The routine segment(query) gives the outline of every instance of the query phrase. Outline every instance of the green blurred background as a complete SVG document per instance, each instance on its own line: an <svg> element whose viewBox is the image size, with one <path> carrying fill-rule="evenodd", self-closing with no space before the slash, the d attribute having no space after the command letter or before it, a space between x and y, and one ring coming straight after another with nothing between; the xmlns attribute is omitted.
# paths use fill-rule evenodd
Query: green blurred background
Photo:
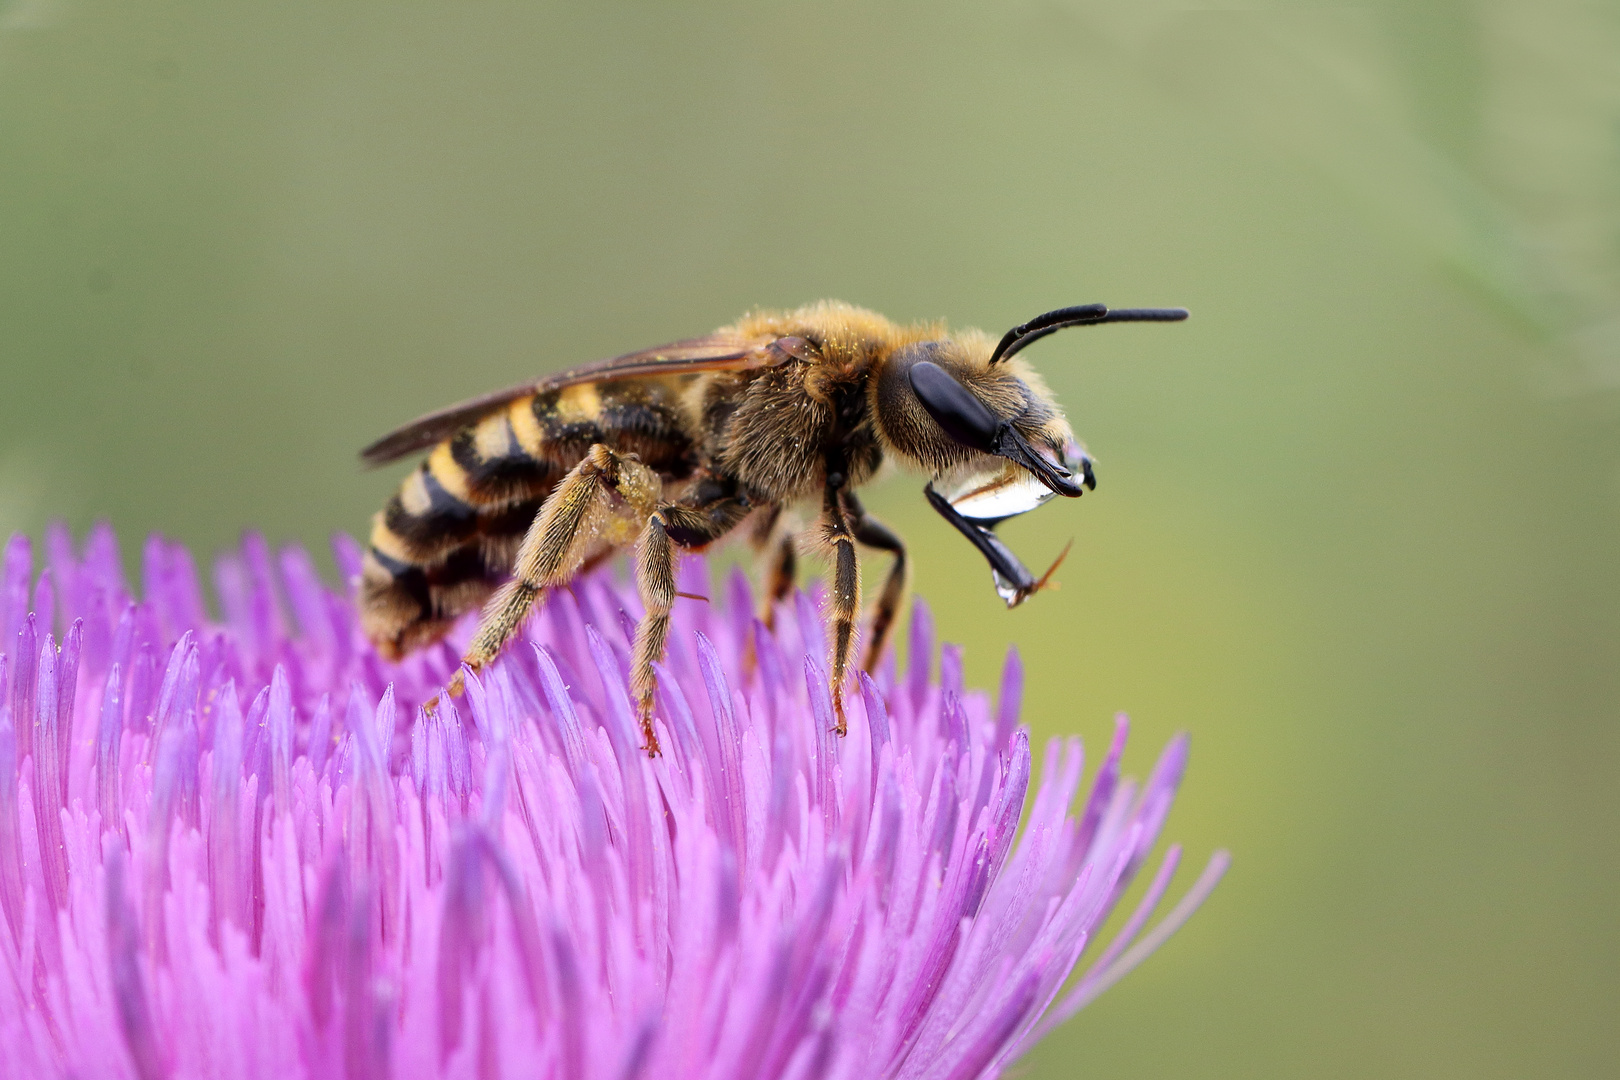
<svg viewBox="0 0 1620 1080"><path fill-rule="evenodd" d="M111 519L131 553L149 529L213 552L249 527L323 548L333 530L359 531L399 476L358 470L357 447L418 412L558 366L711 329L750 308L836 296L906 319L941 317L997 332L1046 308L1083 301L1190 306L1191 323L1067 332L1031 351L1099 461L1099 491L1010 525L1006 534L1034 567L1076 536L1061 590L1007 614L978 556L926 510L915 477L879 485L868 504L915 545L917 585L983 685L1015 642L1030 664L1029 720L1041 734L1078 730L1097 749L1119 708L1134 715L1133 772L1178 728L1193 732L1193 766L1169 831L1196 859L1225 844L1237 859L1228 880L1179 938L1032 1055L1032 1077L1602 1077L1620 1060L1617 671L1620 625L1620 13L1612 3L1391 3L1342 8L1020 0L992 5L545 5L478 2L223 5L12 0L0 13L0 532Z"/></svg>

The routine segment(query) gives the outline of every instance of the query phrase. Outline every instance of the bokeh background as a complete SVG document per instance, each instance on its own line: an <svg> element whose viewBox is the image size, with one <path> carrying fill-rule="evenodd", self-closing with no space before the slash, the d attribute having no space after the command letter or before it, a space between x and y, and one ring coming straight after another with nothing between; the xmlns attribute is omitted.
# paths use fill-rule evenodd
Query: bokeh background
<svg viewBox="0 0 1620 1080"><path fill-rule="evenodd" d="M1620 13L1613 4L1440 1L1326 6L1021 0L990 4L275 3L14 0L0 4L0 532L112 520L131 554L150 529L213 552L250 527L322 549L334 530L359 531L399 477L357 469L358 446L419 412L556 367L710 329L751 308L836 296L906 319L940 317L993 330L1075 301L1190 306L1189 324L1071 331L1031 350L1100 463L1096 495L1034 514L1005 530L1032 566L1077 538L1060 591L1004 612L976 555L926 510L916 477L884 482L867 501L914 545L917 586L983 686L1014 642L1030 664L1029 718L1039 734L1078 731L1097 749L1120 708L1137 722L1130 763L1139 775L1173 730L1193 732L1193 766L1170 828L1197 861L1219 844L1236 852L1229 880L1179 937L1032 1056L1032 1077L1600 1077L1620 1061L1620 731Z"/></svg>

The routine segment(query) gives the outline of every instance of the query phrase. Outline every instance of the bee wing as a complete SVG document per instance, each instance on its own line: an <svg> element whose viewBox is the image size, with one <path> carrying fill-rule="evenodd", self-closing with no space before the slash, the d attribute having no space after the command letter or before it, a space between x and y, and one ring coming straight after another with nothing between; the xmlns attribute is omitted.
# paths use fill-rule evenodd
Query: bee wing
<svg viewBox="0 0 1620 1080"><path fill-rule="evenodd" d="M793 358L805 359L809 346L800 338L748 339L727 335L710 335L675 342L591 363L503 390L477 397L424 416L379 439L361 451L362 461L369 466L381 465L437 443L501 407L525 396L587 382L598 382L652 375L668 375L725 370L747 370L775 366Z"/></svg>
<svg viewBox="0 0 1620 1080"><path fill-rule="evenodd" d="M364 448L360 453L361 461L368 467L380 466L422 449L432 446L505 404L534 392L538 384L531 382L483 395L423 416L389 433Z"/></svg>

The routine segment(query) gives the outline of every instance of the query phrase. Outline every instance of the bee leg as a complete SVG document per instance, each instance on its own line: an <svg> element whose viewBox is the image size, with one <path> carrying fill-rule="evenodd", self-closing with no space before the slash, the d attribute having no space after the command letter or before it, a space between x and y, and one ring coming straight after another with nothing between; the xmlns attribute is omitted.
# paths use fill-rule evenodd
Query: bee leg
<svg viewBox="0 0 1620 1080"><path fill-rule="evenodd" d="M541 593L573 578L595 536L608 491L616 491L643 515L652 512L662 487L658 475L632 458L619 455L603 444L595 444L547 497L517 551L512 578L496 592L487 605L473 641L462 661L475 672L492 661L517 632ZM462 691L462 675L458 670L448 689L454 697Z"/></svg>
<svg viewBox="0 0 1620 1080"><path fill-rule="evenodd" d="M874 608L862 669L869 673L875 671L885 652L900 608L908 586L909 566L904 545L900 538L881 522L868 515L853 491L844 492L843 501L849 515L852 533L857 542L867 547L892 553L894 561Z"/></svg>
<svg viewBox="0 0 1620 1080"><path fill-rule="evenodd" d="M784 510L780 504L772 504L758 511L749 529L748 541L756 552L764 550L777 534L778 527L783 522Z"/></svg>
<svg viewBox="0 0 1620 1080"><path fill-rule="evenodd" d="M833 546L834 574L830 602L833 627L830 686L836 720L835 731L841 737L848 732L843 700L843 691L854 646L857 619L860 606L860 574L853 536L846 520L840 498L843 476L829 468L829 479L825 489L822 522L825 540Z"/></svg>
<svg viewBox="0 0 1620 1080"><path fill-rule="evenodd" d="M750 531L749 541L759 556L764 590L759 603L758 619L768 631L774 628L776 606L792 587L796 570L796 551L791 528L786 527L784 511L779 503L760 512ZM745 637L742 661L745 678L751 678L757 666L755 634L751 633Z"/></svg>
<svg viewBox="0 0 1620 1080"><path fill-rule="evenodd" d="M660 503L648 518L637 545L636 578L645 611L636 629L632 653L631 689L637 703L645 750L651 757L659 753L652 717L656 679L653 665L663 657L675 592L675 547L699 548L724 535L747 515L751 509L745 500L731 495L718 495L700 503Z"/></svg>
<svg viewBox="0 0 1620 1080"><path fill-rule="evenodd" d="M772 553L765 582L765 592L762 602L761 620L768 629L774 629L775 610L792 589L796 579L797 557L796 539L791 531L787 531L779 538Z"/></svg>
<svg viewBox="0 0 1620 1080"><path fill-rule="evenodd" d="M675 555L660 508L646 522L637 546L636 581L644 611L635 631L632 652L631 690L637 705L644 750L650 758L659 755L658 739L651 719L656 680L653 664L663 657L675 594Z"/></svg>
<svg viewBox="0 0 1620 1080"><path fill-rule="evenodd" d="M763 554L764 569L763 580L765 588L761 599L759 617L767 629L774 629L775 606L784 599L794 584L797 562L797 551L792 529L787 526L785 515L781 505L770 507L754 530L751 541L755 549Z"/></svg>

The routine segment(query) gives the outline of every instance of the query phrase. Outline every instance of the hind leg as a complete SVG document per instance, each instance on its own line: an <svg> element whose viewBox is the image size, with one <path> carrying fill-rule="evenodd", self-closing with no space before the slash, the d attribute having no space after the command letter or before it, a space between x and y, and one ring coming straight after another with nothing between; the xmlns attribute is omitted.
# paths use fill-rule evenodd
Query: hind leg
<svg viewBox="0 0 1620 1080"><path fill-rule="evenodd" d="M518 549L511 579L497 591L486 606L478 630L462 662L474 672L491 662L515 635L541 593L573 578L597 536L610 491L619 493L643 518L655 508L662 485L658 475L632 458L619 455L604 444L595 444L548 496ZM452 696L462 691L462 676L459 670L449 686Z"/></svg>
<svg viewBox="0 0 1620 1080"><path fill-rule="evenodd" d="M659 752L651 715L656 681L653 665L663 656L675 591L674 547L701 547L728 531L748 514L748 504L723 485L701 484L679 504L660 501L661 482L656 474L631 456L621 455L597 443L549 496L518 550L512 579L491 599L463 663L474 672L493 660L515 634L542 593L575 577L595 539L610 491L618 493L644 522L637 545L636 578L644 609L633 643L631 689L637 704L644 745L650 757ZM450 688L452 695L461 692L459 671Z"/></svg>

